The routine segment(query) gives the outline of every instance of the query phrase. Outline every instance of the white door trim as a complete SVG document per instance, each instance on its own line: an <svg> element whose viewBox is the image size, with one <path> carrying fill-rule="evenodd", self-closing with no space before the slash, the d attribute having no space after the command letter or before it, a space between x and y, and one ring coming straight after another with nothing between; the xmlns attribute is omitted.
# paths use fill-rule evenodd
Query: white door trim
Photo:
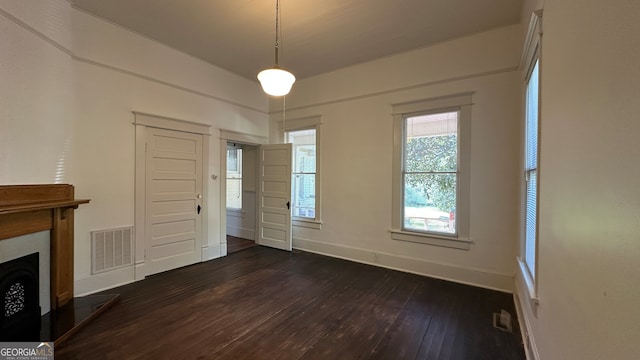
<svg viewBox="0 0 640 360"><path fill-rule="evenodd" d="M134 207L135 253L135 280L143 280L146 275L144 267L145 263L145 215L146 193L145 189L146 183L146 158L145 147L148 127L179 131L207 135L202 137L202 159L203 169L202 174L203 178L202 185L203 198L202 205L202 218L205 220L201 222L202 232L202 253L205 254L209 245L208 228L208 205L209 194L208 190L209 158L209 149L210 125L133 111L134 116L135 138Z"/></svg>
<svg viewBox="0 0 640 360"><path fill-rule="evenodd" d="M226 209L226 173L227 165L226 160L227 142L231 142L258 147L261 145L268 144L268 138L264 136L260 136L231 130L220 129L220 187L220 228L219 230L221 242L221 251L220 256L226 256L227 254L226 240L227 232L227 224L226 220L227 216ZM255 229L258 230L258 216L256 216L256 220ZM258 202L256 197L256 215L258 214ZM257 177L258 162L256 160L256 175Z"/></svg>
<svg viewBox="0 0 640 360"><path fill-rule="evenodd" d="M210 132L211 125L167 117L145 113L133 111L134 116L134 120L133 124L137 126L143 126L171 130L207 135L211 135Z"/></svg>

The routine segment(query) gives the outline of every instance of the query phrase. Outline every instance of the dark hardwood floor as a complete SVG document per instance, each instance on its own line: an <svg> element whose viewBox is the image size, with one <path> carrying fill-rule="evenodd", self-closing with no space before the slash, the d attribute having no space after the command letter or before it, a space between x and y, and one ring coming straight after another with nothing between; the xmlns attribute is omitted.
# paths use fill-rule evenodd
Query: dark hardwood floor
<svg viewBox="0 0 640 360"><path fill-rule="evenodd" d="M229 254L250 248L257 245L254 240L249 240L228 235L227 236L227 253Z"/></svg>
<svg viewBox="0 0 640 360"><path fill-rule="evenodd" d="M290 253L258 246L222 258L152 276L144 280L111 290L121 294L121 300L55 350L55 359L373 359L525 359L516 323L513 335L492 327L492 314L506 308L515 317L513 298L508 294L385 269L303 252Z"/></svg>

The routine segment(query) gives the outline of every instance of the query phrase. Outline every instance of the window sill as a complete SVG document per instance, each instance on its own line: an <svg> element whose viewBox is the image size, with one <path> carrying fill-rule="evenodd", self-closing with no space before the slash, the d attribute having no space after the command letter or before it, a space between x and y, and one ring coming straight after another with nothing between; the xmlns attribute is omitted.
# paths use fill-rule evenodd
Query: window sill
<svg viewBox="0 0 640 360"><path fill-rule="evenodd" d="M308 228L313 229L320 230L322 226L322 222L320 221L308 219L295 218L293 219L292 220L292 225L298 227Z"/></svg>
<svg viewBox="0 0 640 360"><path fill-rule="evenodd" d="M523 260L519 256L517 259L519 267L520 274L522 278L528 294L528 300L530 305L532 309L535 309L539 303L539 299L536 292L534 279L530 275L527 266Z"/></svg>
<svg viewBox="0 0 640 360"><path fill-rule="evenodd" d="M390 230L392 239L394 240L411 242L444 247L465 250L469 250L471 246L472 242L471 240L444 236L439 236L435 234L425 234L400 230L394 230Z"/></svg>

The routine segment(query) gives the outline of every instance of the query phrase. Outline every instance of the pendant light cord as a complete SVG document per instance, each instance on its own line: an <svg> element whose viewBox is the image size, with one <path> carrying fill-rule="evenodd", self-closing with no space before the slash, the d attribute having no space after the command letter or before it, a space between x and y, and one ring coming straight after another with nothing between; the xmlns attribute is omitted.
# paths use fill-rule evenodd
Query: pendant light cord
<svg viewBox="0 0 640 360"><path fill-rule="evenodd" d="M283 99L283 113L282 111L283 125L284 134L285 140L284 138L284 143L287 143L288 141L287 133L286 128L286 95L282 97Z"/></svg>
<svg viewBox="0 0 640 360"><path fill-rule="evenodd" d="M280 12L279 7L279 0L276 0L276 15L275 30L276 34L275 45L275 68L278 68L279 60L279 16Z"/></svg>

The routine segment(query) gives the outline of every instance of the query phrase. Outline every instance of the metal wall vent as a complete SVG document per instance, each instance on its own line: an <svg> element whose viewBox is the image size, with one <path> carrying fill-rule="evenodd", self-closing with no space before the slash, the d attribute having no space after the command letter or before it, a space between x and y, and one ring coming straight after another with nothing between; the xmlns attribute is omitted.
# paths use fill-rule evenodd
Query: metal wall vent
<svg viewBox="0 0 640 360"><path fill-rule="evenodd" d="M493 327L506 332L512 333L512 320L511 315L507 310L502 309L500 313L493 313Z"/></svg>
<svg viewBox="0 0 640 360"><path fill-rule="evenodd" d="M92 274L104 272L127 266L133 265L133 227L125 227L91 232L92 256Z"/></svg>

